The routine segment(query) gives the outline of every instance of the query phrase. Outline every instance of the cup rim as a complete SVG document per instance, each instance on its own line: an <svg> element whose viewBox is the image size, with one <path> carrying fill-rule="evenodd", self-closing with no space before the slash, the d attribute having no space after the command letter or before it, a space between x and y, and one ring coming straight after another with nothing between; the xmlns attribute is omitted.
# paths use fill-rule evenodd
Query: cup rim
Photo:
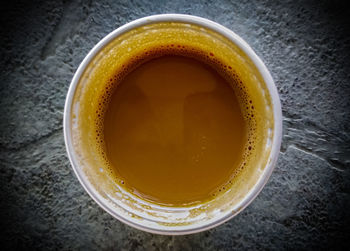
<svg viewBox="0 0 350 251"><path fill-rule="evenodd" d="M68 157L75 174L85 190L98 205L115 218L124 223L137 229L156 234L171 235L180 235L196 233L210 229L222 224L235 216L249 205L261 191L269 179L277 161L279 153L282 137L282 116L281 105L277 89L270 73L265 65L248 44L244 40L231 30L219 24L208 19L191 15L179 14L162 14L158 15L147 16L130 22L125 24L111 32L96 44L89 52L77 69L70 84L65 103L63 123L64 138ZM155 228L144 225L138 224L113 211L90 186L87 180L83 175L76 158L73 146L70 128L71 128L71 111L73 99L79 81L84 71L94 57L107 45L115 38L133 29L146 25L161 22L182 22L197 25L214 31L224 36L241 49L250 59L258 70L264 80L270 95L273 106L274 127L273 132L274 137L271 145L270 160L264 169L262 174L254 186L238 204L238 210L225 214L214 222L209 223L191 228L177 229L179 230Z"/></svg>

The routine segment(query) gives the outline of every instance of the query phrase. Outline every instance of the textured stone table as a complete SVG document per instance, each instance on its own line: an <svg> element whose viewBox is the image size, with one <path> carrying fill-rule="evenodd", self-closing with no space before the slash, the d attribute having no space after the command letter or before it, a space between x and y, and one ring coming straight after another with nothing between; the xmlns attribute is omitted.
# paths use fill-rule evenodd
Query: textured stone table
<svg viewBox="0 0 350 251"><path fill-rule="evenodd" d="M350 10L339 1L285 1L281 4L274 1L187 1L103 1L51 1L21 3L13 0L8 7L1 3L0 54L0 196L1 248L85 250L107 249L142 250L196 250L200 249L227 250L232 249L312 249L345 248L349 245L350 194L350 59ZM71 79L80 62L90 49L104 36L121 25L140 17L161 13L183 13L197 15L219 22L242 36L262 58L271 72L279 90L283 108L283 142L278 164L270 180L262 192L250 206L236 217L223 225L209 231L193 235L172 237L149 234L131 228L121 223L102 210L85 192L74 175L66 155L62 130L62 119L65 97Z"/></svg>

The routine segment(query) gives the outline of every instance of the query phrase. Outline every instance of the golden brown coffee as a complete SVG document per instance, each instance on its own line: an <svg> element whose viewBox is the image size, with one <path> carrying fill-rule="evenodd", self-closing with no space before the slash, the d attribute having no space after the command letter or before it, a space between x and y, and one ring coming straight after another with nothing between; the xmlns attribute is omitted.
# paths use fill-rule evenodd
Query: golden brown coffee
<svg viewBox="0 0 350 251"><path fill-rule="evenodd" d="M224 64L217 59L214 54L179 44L169 44L150 50L145 50L124 65L105 85L105 89L99 96L100 100L96 115L96 144L100 145L101 152L110 171L116 182L134 194L156 203L175 206L192 204L207 201L230 188L233 179L245 165L245 161L253 146L255 126L254 117L254 107L242 83L234 73L233 66Z"/></svg>

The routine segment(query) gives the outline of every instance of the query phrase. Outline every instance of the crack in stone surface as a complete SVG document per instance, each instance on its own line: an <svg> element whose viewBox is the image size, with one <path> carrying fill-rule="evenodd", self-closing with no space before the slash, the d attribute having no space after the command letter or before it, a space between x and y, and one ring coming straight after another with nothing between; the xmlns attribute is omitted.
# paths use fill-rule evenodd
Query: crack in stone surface
<svg viewBox="0 0 350 251"><path fill-rule="evenodd" d="M19 151L29 146L36 145L40 144L41 141L59 133L59 131L62 136L63 139L63 132L62 134L63 128L64 127L61 127L52 131L47 134L42 135L39 137L31 139L33 140L23 142L23 143L16 145L9 146L5 144L0 144L0 151Z"/></svg>
<svg viewBox="0 0 350 251"><path fill-rule="evenodd" d="M79 34L79 30L81 25L89 15L89 9L91 6L91 1L81 2L83 1L69 1L64 4L63 9L63 13L59 22L55 27L52 36L48 40L43 48L40 56L41 60L46 60L47 57L55 54L56 49L58 45L63 44L68 37L71 37L76 34Z"/></svg>
<svg viewBox="0 0 350 251"><path fill-rule="evenodd" d="M304 121L300 118L291 118L284 116L283 121L284 130L281 148L281 152L285 152L289 146L293 145L306 153L311 153L328 162L330 166L334 167L338 170L344 170L345 168L349 168L350 162L350 140L347 134L340 136L323 130L318 127Z"/></svg>

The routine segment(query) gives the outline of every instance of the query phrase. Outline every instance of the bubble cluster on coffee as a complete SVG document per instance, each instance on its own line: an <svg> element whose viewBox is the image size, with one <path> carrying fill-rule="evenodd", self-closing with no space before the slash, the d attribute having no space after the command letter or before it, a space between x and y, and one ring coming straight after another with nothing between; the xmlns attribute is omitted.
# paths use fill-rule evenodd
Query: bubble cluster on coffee
<svg viewBox="0 0 350 251"><path fill-rule="evenodd" d="M183 56L193 58L206 63L214 69L230 83L240 103L242 114L247 126L247 140L244 148L242 161L232 174L228 182L215 190L211 195L213 198L230 189L234 181L234 177L247 165L253 152L256 139L257 117L253 101L249 95L246 87L236 72L233 65L226 65L217 59L214 52L206 52L193 47L175 44L166 44L153 48L149 48L134 56L124 63L121 68L110 77L103 90L98 97L98 108L95 113L95 134L98 150L104 161L106 166L112 177L118 177L113 170L105 152L106 148L104 140L103 123L106 111L112 95L115 90L122 81L126 75L142 64L152 59L168 55ZM119 185L126 185L124 180L120 179L115 181Z"/></svg>

